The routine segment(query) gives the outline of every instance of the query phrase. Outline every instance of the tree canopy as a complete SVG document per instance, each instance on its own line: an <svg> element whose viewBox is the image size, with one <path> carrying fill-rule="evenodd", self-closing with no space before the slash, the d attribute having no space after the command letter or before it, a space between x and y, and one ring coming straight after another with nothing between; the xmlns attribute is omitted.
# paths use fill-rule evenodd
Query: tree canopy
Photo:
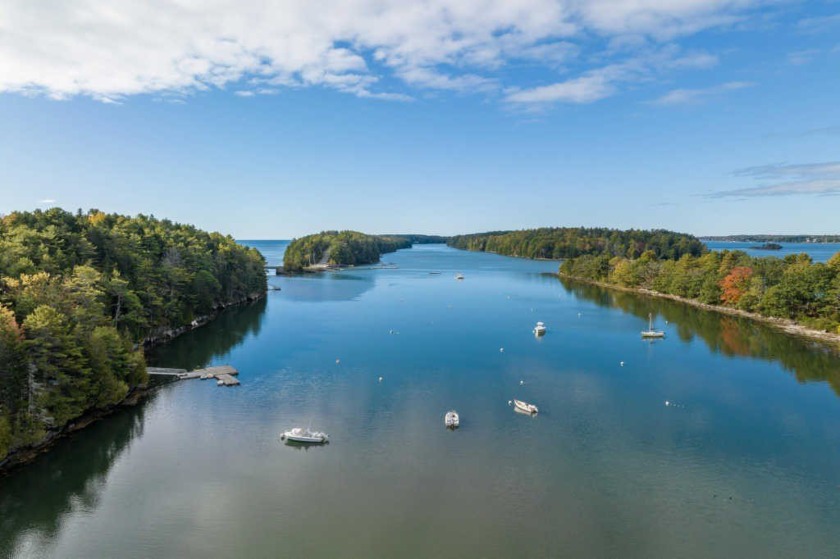
<svg viewBox="0 0 840 559"><path fill-rule="evenodd" d="M0 218L0 462L10 449L38 441L48 430L61 428L89 410L107 407L122 400L133 389L147 380L141 344L229 304L261 296L267 290L263 259L259 252L239 245L230 237L147 216L129 217L92 210L73 214L57 208L45 211L15 212Z"/></svg>
<svg viewBox="0 0 840 559"><path fill-rule="evenodd" d="M769 316L791 319L812 328L840 333L840 253L835 254L827 263L814 263L807 254L789 255L782 259L771 257L751 257L742 251L709 252L699 257L687 254L676 260L661 260L650 251L635 259L587 255L564 261L560 268L561 275L634 288L642 288L695 300L708 304L721 305Z"/></svg>
<svg viewBox="0 0 840 559"><path fill-rule="evenodd" d="M324 265L341 266L371 264L379 261L382 254L410 247L412 243L410 238L397 236L369 235L354 231L326 231L292 240L285 251L283 267L286 272L298 272L315 265Z"/></svg>
<svg viewBox="0 0 840 559"><path fill-rule="evenodd" d="M635 258L647 251L652 251L659 258L675 259L687 254L698 256L708 251L705 245L694 236L663 230L620 230L601 228L541 228L518 231L504 231L454 236L447 242L451 247L468 250L492 252L504 255L529 258L554 259L572 258L583 255L604 255Z"/></svg>

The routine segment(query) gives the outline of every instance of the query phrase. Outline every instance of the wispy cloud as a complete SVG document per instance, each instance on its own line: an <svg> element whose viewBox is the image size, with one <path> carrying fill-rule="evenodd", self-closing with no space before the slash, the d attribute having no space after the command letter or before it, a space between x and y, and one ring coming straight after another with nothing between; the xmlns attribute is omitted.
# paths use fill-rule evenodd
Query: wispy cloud
<svg viewBox="0 0 840 559"><path fill-rule="evenodd" d="M518 105L543 106L552 103L571 103L580 104L591 103L608 97L619 91L621 84L650 80L660 73L670 70L708 68L717 64L717 57L703 52L682 53L676 45L668 45L612 64L590 70L577 77L548 85L525 89L510 88L505 93L505 102Z"/></svg>
<svg viewBox="0 0 840 559"><path fill-rule="evenodd" d="M38 201L39 206L40 205L52 205L56 203L56 199L43 199Z"/></svg>
<svg viewBox="0 0 840 559"><path fill-rule="evenodd" d="M609 96L617 89L614 84L615 78L611 76L610 67L590 72L585 75L559 83L522 90L509 90L505 99L510 103L529 104L541 104L558 102L575 103L580 104L593 102Z"/></svg>
<svg viewBox="0 0 840 559"><path fill-rule="evenodd" d="M787 56L788 63L795 65L804 65L810 63L815 57L819 55L821 51L817 49L807 49L789 53Z"/></svg>
<svg viewBox="0 0 840 559"><path fill-rule="evenodd" d="M751 178L762 184L757 186L731 190L713 192L707 196L716 198L725 197L747 197L797 195L840 195L840 161L831 162L804 164L776 164L751 167L735 171L734 176Z"/></svg>
<svg viewBox="0 0 840 559"><path fill-rule="evenodd" d="M5 0L0 29L0 91L65 99L82 95L104 102L118 102L138 93L183 98L200 91L229 87L239 96L291 87L325 87L361 97L405 101L425 90L450 90L466 92L508 91L513 84L502 83L508 75L499 68L522 62L540 70L546 83L509 95L513 99L530 99L585 102L609 96L623 79L608 75L611 67L624 64L608 44L623 45L622 56L637 56L640 49L668 44L706 29L721 28L748 20L764 4L758 0L585 0L427 0L421 3L402 0L322 0L318 2L266 2L262 0L216 0L212 3L159 1L151 9L148 0L42 3L29 0ZM581 68L576 75L557 84L556 70L571 61ZM699 52L693 60L684 55L683 62L692 67L714 64L715 56Z"/></svg>
<svg viewBox="0 0 840 559"><path fill-rule="evenodd" d="M831 15L801 19L797 24L798 29L804 32L813 33L826 32L840 26L840 13Z"/></svg>
<svg viewBox="0 0 840 559"><path fill-rule="evenodd" d="M693 89L674 89L652 102L658 105L677 105L699 103L723 94L727 92L747 88L756 85L751 82L743 82L735 81L705 88Z"/></svg>

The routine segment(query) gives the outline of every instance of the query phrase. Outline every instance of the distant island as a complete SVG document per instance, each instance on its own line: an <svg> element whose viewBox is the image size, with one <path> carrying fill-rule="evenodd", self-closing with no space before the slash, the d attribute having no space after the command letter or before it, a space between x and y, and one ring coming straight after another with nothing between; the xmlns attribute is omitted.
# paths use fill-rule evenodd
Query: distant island
<svg viewBox="0 0 840 559"><path fill-rule="evenodd" d="M94 211L71 213L55 207L46 211L16 212L0 217L0 470L76 426L141 394L148 380L142 345L170 338L206 322L230 305L263 297L267 291L263 258L258 251L240 245L231 237L148 216L131 217Z"/></svg>
<svg viewBox="0 0 840 559"><path fill-rule="evenodd" d="M767 242L784 243L840 243L840 235L769 235L759 234L755 235L745 234L743 235L713 236L703 236L699 238L703 241L742 242L748 242L763 243Z"/></svg>
<svg viewBox="0 0 840 559"><path fill-rule="evenodd" d="M677 259L684 255L698 256L708 252L708 248L697 238L691 235L664 230L622 230L603 228L579 228L544 228L513 231L501 231L454 236L448 240L449 246L465 250L490 252L510 256L539 259L557 259L572 258L584 255L605 255L635 258L650 250L658 258Z"/></svg>
<svg viewBox="0 0 840 559"><path fill-rule="evenodd" d="M405 248L410 248L414 242L434 242L442 237L414 235L391 236L383 235L371 235L353 231L326 231L306 236L293 240L286 249L283 262L283 271L287 273L296 273L308 271L322 271L334 267L373 264L379 262L381 255Z"/></svg>
<svg viewBox="0 0 840 559"><path fill-rule="evenodd" d="M757 250L772 250L770 251L781 250L783 247L779 243L768 242L763 244L749 247L750 249Z"/></svg>

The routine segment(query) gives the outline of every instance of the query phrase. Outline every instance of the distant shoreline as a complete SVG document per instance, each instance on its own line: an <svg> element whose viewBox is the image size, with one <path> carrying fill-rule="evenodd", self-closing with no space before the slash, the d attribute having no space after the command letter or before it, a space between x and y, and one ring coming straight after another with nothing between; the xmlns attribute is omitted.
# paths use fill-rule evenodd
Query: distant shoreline
<svg viewBox="0 0 840 559"><path fill-rule="evenodd" d="M750 312L718 305L713 305L694 300L643 288L630 288L563 274L558 274L559 277L618 291L672 300L705 310L718 313L741 317L764 323L793 336L819 341L835 350L840 350L840 335L829 332L808 328L790 319L770 317Z"/></svg>

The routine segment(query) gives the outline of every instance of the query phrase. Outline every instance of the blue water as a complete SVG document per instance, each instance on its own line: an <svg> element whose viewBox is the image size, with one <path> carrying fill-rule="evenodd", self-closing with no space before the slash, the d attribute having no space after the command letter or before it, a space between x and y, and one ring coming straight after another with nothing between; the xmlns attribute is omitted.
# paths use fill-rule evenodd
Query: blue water
<svg viewBox="0 0 840 559"><path fill-rule="evenodd" d="M230 362L240 370L241 387L224 389L195 379L166 386L147 404L102 421L0 482L0 557L412 557L837 558L840 552L840 360L833 352L753 323L677 304L560 281L553 274L557 264L458 251L439 245L419 246L384 256L387 265L313 276L268 278L277 288L261 303L227 312L218 320L148 354L155 365L191 367ZM281 444L277 434L294 425L310 425L331 434L329 446L305 449ZM639 337L651 312L667 339L648 343ZM539 405L535 418L515 413L508 403L514 397ZM462 414L460 430L444 430L443 415L450 408ZM538 319L550 328L541 340L530 332ZM280 243L262 249L283 252Z"/></svg>
<svg viewBox="0 0 840 559"><path fill-rule="evenodd" d="M291 241L285 240L239 240L240 244L258 249L262 254L266 261L266 266L281 266L283 261L283 256L287 247Z"/></svg>
<svg viewBox="0 0 840 559"><path fill-rule="evenodd" d="M814 262L825 262L835 254L840 252L840 244L836 243L776 243L782 245L782 249L778 250L771 250L751 249L750 247L758 246L763 243L728 242L722 241L703 241L712 251L733 250L741 250L754 257L765 257L769 256L783 258L790 254L795 254L804 253L809 255Z"/></svg>

